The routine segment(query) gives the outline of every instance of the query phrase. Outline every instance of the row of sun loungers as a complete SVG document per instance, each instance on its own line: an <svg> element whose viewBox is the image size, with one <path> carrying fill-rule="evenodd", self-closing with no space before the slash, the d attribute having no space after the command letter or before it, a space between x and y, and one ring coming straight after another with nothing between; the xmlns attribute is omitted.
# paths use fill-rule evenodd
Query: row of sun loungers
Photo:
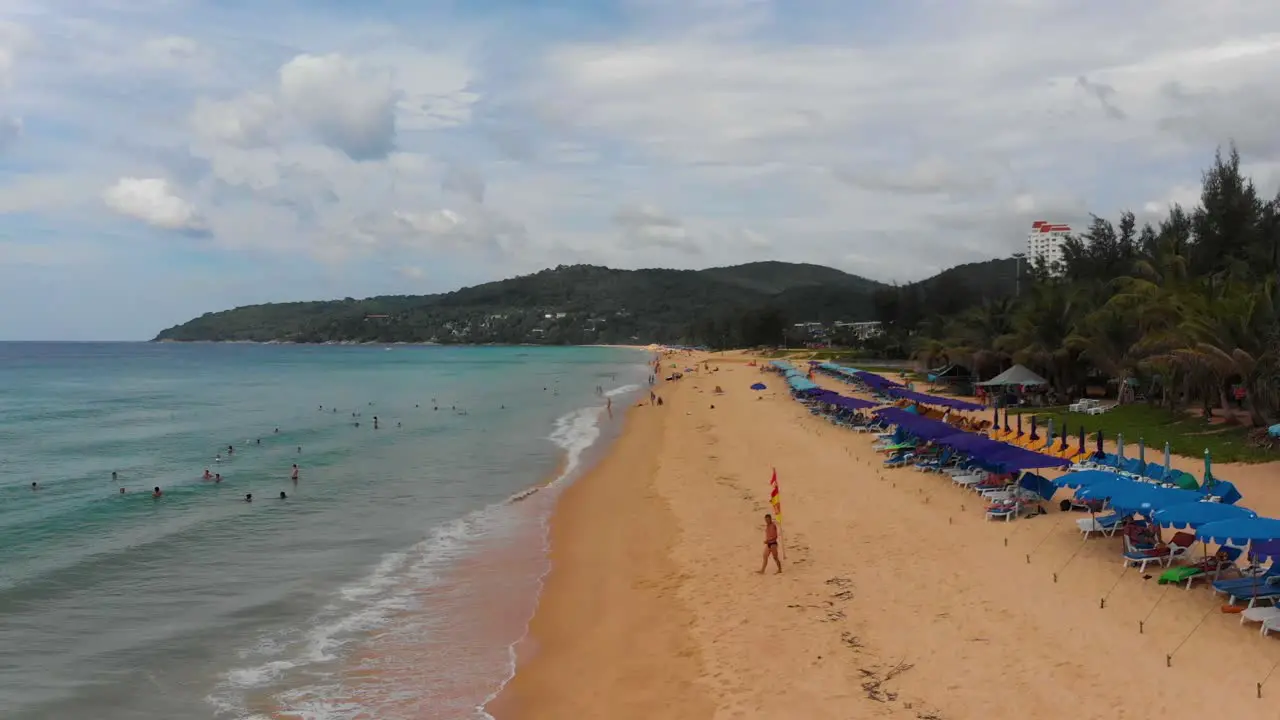
<svg viewBox="0 0 1280 720"><path fill-rule="evenodd" d="M1121 564L1145 572L1151 566L1164 568L1159 582L1183 585L1188 592L1198 581L1207 581L1217 595L1224 595L1230 605L1246 604L1241 614L1241 624L1257 622L1263 636L1280 630L1280 563L1274 563L1268 568L1250 567L1240 570L1237 564L1242 554L1241 548L1223 546L1216 554L1188 563L1196 543L1194 533L1177 532L1164 544L1140 544L1128 536L1135 528L1129 516L1114 512L1104 515L1105 503L1074 501L1075 507L1090 510L1090 516L1076 521L1083 535L1099 534L1108 538L1122 532L1124 545ZM967 462L963 454L917 442L878 423L867 423L853 429L877 434L873 448L887 455L884 467L909 467L922 473L937 473L949 478L953 485L977 493L985 502L985 513L988 520L1013 520L1030 508L1037 507L1040 497L1018 486L1013 476L995 474ZM1164 466L1140 464L1136 459L1126 460L1109 454L1093 458L1079 457L1072 470L1102 469L1155 482L1172 482L1179 471L1165 472ZM1227 572L1240 573L1239 577L1222 577Z"/></svg>

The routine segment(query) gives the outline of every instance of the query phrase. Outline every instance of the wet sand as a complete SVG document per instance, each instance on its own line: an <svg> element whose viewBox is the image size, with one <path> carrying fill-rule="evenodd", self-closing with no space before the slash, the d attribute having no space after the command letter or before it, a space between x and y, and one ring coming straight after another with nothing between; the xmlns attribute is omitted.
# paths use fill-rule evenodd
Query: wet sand
<svg viewBox="0 0 1280 720"><path fill-rule="evenodd" d="M515 679L490 710L500 720L535 718L972 718L1024 716L1068 720L1162 715L1267 718L1279 717L1280 671L1256 694L1256 687L1280 659L1280 644L1219 610L1223 600L1201 585L1190 591L1158 585L1133 569L1121 570L1119 538L1082 539L1073 522L1081 516L1044 503L1050 514L1009 523L985 521L977 497L934 474L882 469L868 437L833 427L788 398L781 379L736 362L720 362L723 371L663 386L664 407L632 409L626 431L603 462L564 495L552 519L552 569ZM1250 508L1280 516L1277 466L1222 465L1214 473L1237 484ZM771 467L778 469L784 519L785 573L758 575ZM1200 460L1179 458L1174 464L1198 475ZM746 389L760 379L770 386L763 394Z"/></svg>
<svg viewBox="0 0 1280 720"><path fill-rule="evenodd" d="M527 640L518 649L518 673L488 709L494 717L560 720L564 718L637 718L710 716L712 705L695 682L700 672L696 646L686 630L693 617L678 597L681 576L670 554L679 539L679 529L665 500L657 494L654 481L660 471L666 422L671 406L629 408L624 431L601 462L562 494L551 524L551 571Z"/></svg>

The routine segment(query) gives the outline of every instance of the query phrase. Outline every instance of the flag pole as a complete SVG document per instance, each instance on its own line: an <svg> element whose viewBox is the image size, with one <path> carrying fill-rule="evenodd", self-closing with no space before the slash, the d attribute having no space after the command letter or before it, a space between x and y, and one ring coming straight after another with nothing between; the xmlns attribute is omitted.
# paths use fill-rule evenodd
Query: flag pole
<svg viewBox="0 0 1280 720"><path fill-rule="evenodd" d="M770 503L774 511L774 518L778 533L778 542L780 554L780 559L785 559L785 544L783 540L783 531L781 518L780 495L778 485L776 468L773 468L770 484Z"/></svg>

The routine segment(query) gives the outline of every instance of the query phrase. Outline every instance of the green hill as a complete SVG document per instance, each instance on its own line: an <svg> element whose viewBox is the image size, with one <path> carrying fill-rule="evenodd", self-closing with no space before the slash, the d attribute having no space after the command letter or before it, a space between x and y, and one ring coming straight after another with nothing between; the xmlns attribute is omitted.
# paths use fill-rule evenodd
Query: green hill
<svg viewBox="0 0 1280 720"><path fill-rule="evenodd" d="M762 262L694 271L661 269L620 270L588 265L565 266L441 294L256 305L208 314L158 333L156 341L535 343L560 344L619 343L750 344L775 342L779 331L759 329L805 321L870 320L875 318L874 294L891 289L885 284L823 266L777 262Z"/></svg>

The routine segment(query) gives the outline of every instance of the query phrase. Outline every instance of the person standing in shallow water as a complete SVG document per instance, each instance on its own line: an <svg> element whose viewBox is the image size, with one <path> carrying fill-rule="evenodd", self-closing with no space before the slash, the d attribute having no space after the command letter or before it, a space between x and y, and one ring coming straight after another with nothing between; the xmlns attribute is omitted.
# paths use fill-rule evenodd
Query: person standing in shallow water
<svg viewBox="0 0 1280 720"><path fill-rule="evenodd" d="M758 573L762 574L765 572L770 556L774 560L778 573L782 572L778 551L778 528L773 519L772 514L765 514L765 547L762 560L762 566Z"/></svg>
<svg viewBox="0 0 1280 720"><path fill-rule="evenodd" d="M293 464L291 471L291 478L292 482L296 485L299 479L299 469L297 464Z"/></svg>

